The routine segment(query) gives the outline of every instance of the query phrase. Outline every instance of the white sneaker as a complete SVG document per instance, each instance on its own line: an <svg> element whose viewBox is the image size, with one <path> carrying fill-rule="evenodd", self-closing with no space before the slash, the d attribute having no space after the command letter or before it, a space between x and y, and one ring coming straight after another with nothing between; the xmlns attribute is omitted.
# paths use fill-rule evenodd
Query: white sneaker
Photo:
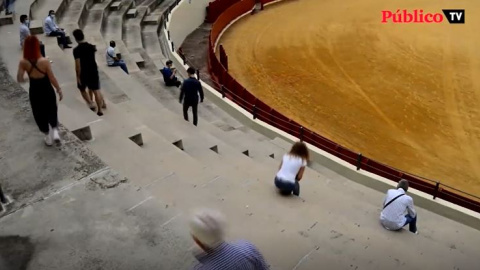
<svg viewBox="0 0 480 270"><path fill-rule="evenodd" d="M52 134L53 140L56 144L60 144L61 142L60 135L59 137L58 129L56 128L51 129L53 130Z"/></svg>
<svg viewBox="0 0 480 270"><path fill-rule="evenodd" d="M53 145L52 138L51 134L47 134L49 135L46 135L44 139L45 143L47 146L51 146Z"/></svg>

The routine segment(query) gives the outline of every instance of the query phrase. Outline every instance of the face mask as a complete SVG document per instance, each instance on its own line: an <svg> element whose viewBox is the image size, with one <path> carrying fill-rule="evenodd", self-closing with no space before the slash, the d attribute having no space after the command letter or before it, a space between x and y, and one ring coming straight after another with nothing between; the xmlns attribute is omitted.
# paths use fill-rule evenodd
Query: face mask
<svg viewBox="0 0 480 270"><path fill-rule="evenodd" d="M24 23L25 25L29 27L30 25L30 21L28 20L27 19Z"/></svg>
<svg viewBox="0 0 480 270"><path fill-rule="evenodd" d="M51 18L55 18L55 14L49 15L51 16Z"/></svg>

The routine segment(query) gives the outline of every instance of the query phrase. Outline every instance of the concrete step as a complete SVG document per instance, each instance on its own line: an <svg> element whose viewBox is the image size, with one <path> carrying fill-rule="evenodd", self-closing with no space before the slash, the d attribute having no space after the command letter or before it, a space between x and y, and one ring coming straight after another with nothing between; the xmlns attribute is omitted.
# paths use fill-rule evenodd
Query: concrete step
<svg viewBox="0 0 480 270"><path fill-rule="evenodd" d="M65 7L73 0L56 0L40 1L36 0L36 4L32 10L31 11L32 15L31 13L32 18L29 19L39 20L43 23L43 22L48 15L49 11L50 10L54 10L56 11L56 15L59 19L64 16Z"/></svg>
<svg viewBox="0 0 480 270"><path fill-rule="evenodd" d="M123 30L124 17L127 11L132 5L134 1L125 1L119 11L115 11L108 15L105 22L105 26L102 33L104 39L107 44L110 40L114 40L117 46L116 48L117 52L121 54L123 59L126 63L130 73L138 72L140 69L137 65L135 61L131 58L130 53L128 49L123 42Z"/></svg>
<svg viewBox="0 0 480 270"><path fill-rule="evenodd" d="M29 26L30 32L33 35L43 34L44 33L43 26L43 21L41 20L32 20L30 23L30 28Z"/></svg>
<svg viewBox="0 0 480 270"><path fill-rule="evenodd" d="M115 11L117 11L121 9L122 7L122 1L117 1L113 2L110 6L110 10Z"/></svg>
<svg viewBox="0 0 480 270"><path fill-rule="evenodd" d="M93 10L89 10L83 29L85 34L88 34L90 37L92 32L99 33L101 32L103 23L106 15L105 10L107 7L103 6L103 8L98 6L97 9ZM97 45L98 40L94 43L91 43ZM103 39L102 42L103 44Z"/></svg>
<svg viewBox="0 0 480 270"><path fill-rule="evenodd" d="M131 53L130 55L131 59L135 62L138 67L141 68L145 67L145 61L141 55L139 54L141 53Z"/></svg>
<svg viewBox="0 0 480 270"><path fill-rule="evenodd" d="M126 16L127 18L132 19L130 18L134 18L136 17L138 12L137 13L137 9L133 8L132 8L128 10Z"/></svg>
<svg viewBox="0 0 480 270"><path fill-rule="evenodd" d="M285 266L289 268L272 268L276 269L290 269L294 267L293 261L297 262L314 247L314 242L305 241L305 236L298 234L315 224L315 219L311 217L293 217L291 209L297 207L303 207L301 200L290 200L275 195L274 190L270 190L273 196L269 196L262 188L261 192L247 180L234 177L216 177L206 184L193 187L191 181L197 179L185 179L174 175L149 188L152 194L159 194L167 204L181 209L190 210L199 206L217 209L226 214L230 224L235 225L230 227L229 237L246 239L259 244L263 254L273 266ZM294 250L290 249L288 253L279 256L279 250L273 246L266 247L265 243L271 243L275 239L281 239L288 242L296 247ZM279 241L277 247L282 247ZM189 200L182 199L188 196ZM252 226L256 230L251 230Z"/></svg>
<svg viewBox="0 0 480 270"><path fill-rule="evenodd" d="M120 9L111 12L107 17L105 28L103 33L105 40L122 40L123 23L125 15L132 5L134 1L128 0L130 1L123 1Z"/></svg>
<svg viewBox="0 0 480 270"><path fill-rule="evenodd" d="M2 14L1 16L0 14L0 26L12 24L14 24L14 19L12 14L10 15L6 15Z"/></svg>
<svg viewBox="0 0 480 270"><path fill-rule="evenodd" d="M152 59L162 59L159 57L152 57L155 55L163 55L163 53L161 49L157 31L158 31L158 25L145 25L142 30L142 34L143 46L148 54L150 55Z"/></svg>
<svg viewBox="0 0 480 270"><path fill-rule="evenodd" d="M143 6L137 6L136 10L138 14L136 18L130 19L125 21L124 26L124 34L123 39L125 44L130 50L139 48L143 48L142 42L141 27L141 22L145 16L147 12L147 8Z"/></svg>
<svg viewBox="0 0 480 270"><path fill-rule="evenodd" d="M261 158L273 156L273 158L277 157L283 153L278 148L270 147L262 142L259 142L247 136L245 133L238 130L224 131L216 127L209 129L209 133L223 141L234 148L239 150L246 155L254 159L257 158Z"/></svg>
<svg viewBox="0 0 480 270"><path fill-rule="evenodd" d="M158 25L160 23L161 19L161 15L149 15L144 18L142 23L146 25Z"/></svg>
<svg viewBox="0 0 480 270"><path fill-rule="evenodd" d="M59 24L61 27L65 28L66 32L70 33L77 28L83 28L86 19L88 14L87 11L93 4L93 0L72 0L66 8L65 11L60 19Z"/></svg>
<svg viewBox="0 0 480 270"><path fill-rule="evenodd" d="M162 110L152 110L148 109L138 102L130 102L128 103L124 103L119 105L123 110L126 113L137 118L147 126L159 134L171 143L176 142L187 136L191 133L191 129L185 126L182 120L175 118L169 117L169 111L164 109Z"/></svg>

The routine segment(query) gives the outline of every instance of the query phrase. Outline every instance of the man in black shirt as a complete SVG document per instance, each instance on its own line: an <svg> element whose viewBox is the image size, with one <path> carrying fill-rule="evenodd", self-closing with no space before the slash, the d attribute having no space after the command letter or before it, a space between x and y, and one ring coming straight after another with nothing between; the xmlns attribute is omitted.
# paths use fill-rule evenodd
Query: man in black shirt
<svg viewBox="0 0 480 270"><path fill-rule="evenodd" d="M196 127L198 120L197 111L197 107L199 99L200 94L200 101L203 102L204 96L203 90L201 84L199 80L195 78L195 69L190 66L187 71L189 78L185 79L182 85L181 91L179 100L181 104L183 99L183 109L184 119L188 122L188 111L189 107L192 107L193 118L193 123Z"/></svg>
<svg viewBox="0 0 480 270"><path fill-rule="evenodd" d="M77 78L77 86L80 91L82 96L89 106L92 111L95 111L95 106L93 102L93 97L97 104L97 115L102 116L103 114L102 109L105 109L106 107L100 88L100 83L97 64L95 59L96 47L88 42L84 41L84 35L82 30L78 29L73 32L74 37L79 46L74 48L73 53L75 60L75 66ZM85 91L87 87L89 91Z"/></svg>

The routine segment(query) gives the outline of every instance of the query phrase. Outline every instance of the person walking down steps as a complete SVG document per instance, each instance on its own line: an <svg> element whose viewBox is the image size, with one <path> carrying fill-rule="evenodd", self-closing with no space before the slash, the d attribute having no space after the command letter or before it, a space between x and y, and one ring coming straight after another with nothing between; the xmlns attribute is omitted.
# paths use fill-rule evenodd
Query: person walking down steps
<svg viewBox="0 0 480 270"><path fill-rule="evenodd" d="M183 100L183 113L185 121L189 121L188 114L188 109L192 106L193 120L193 124L197 127L198 120L198 116L197 111L199 99L200 97L200 102L203 102L204 98L204 94L203 89L199 80L195 76L195 68L189 67L187 71L189 78L185 79L181 87L181 91L179 101L181 104Z"/></svg>
<svg viewBox="0 0 480 270"><path fill-rule="evenodd" d="M41 132L45 133L45 144L50 147L54 142L60 145L61 141L58 130L58 126L57 103L54 88L57 90L60 102L63 98L62 91L53 73L49 60L41 56L40 51L40 44L37 36L27 36L24 42L24 49L23 58L19 64L17 76L18 83L24 82L24 76L27 72L30 82L29 93L29 97L33 115L36 123Z"/></svg>
<svg viewBox="0 0 480 270"><path fill-rule="evenodd" d="M97 50L95 46L85 41L85 37L83 31L79 29L73 30L73 35L78 45L78 46L74 48L73 53L75 60L75 67L77 78L77 86L83 98L92 111L97 110L97 116L103 116L103 109L107 108L100 89L100 81L97 63L96 64L95 54ZM93 99L97 104L96 108Z"/></svg>

